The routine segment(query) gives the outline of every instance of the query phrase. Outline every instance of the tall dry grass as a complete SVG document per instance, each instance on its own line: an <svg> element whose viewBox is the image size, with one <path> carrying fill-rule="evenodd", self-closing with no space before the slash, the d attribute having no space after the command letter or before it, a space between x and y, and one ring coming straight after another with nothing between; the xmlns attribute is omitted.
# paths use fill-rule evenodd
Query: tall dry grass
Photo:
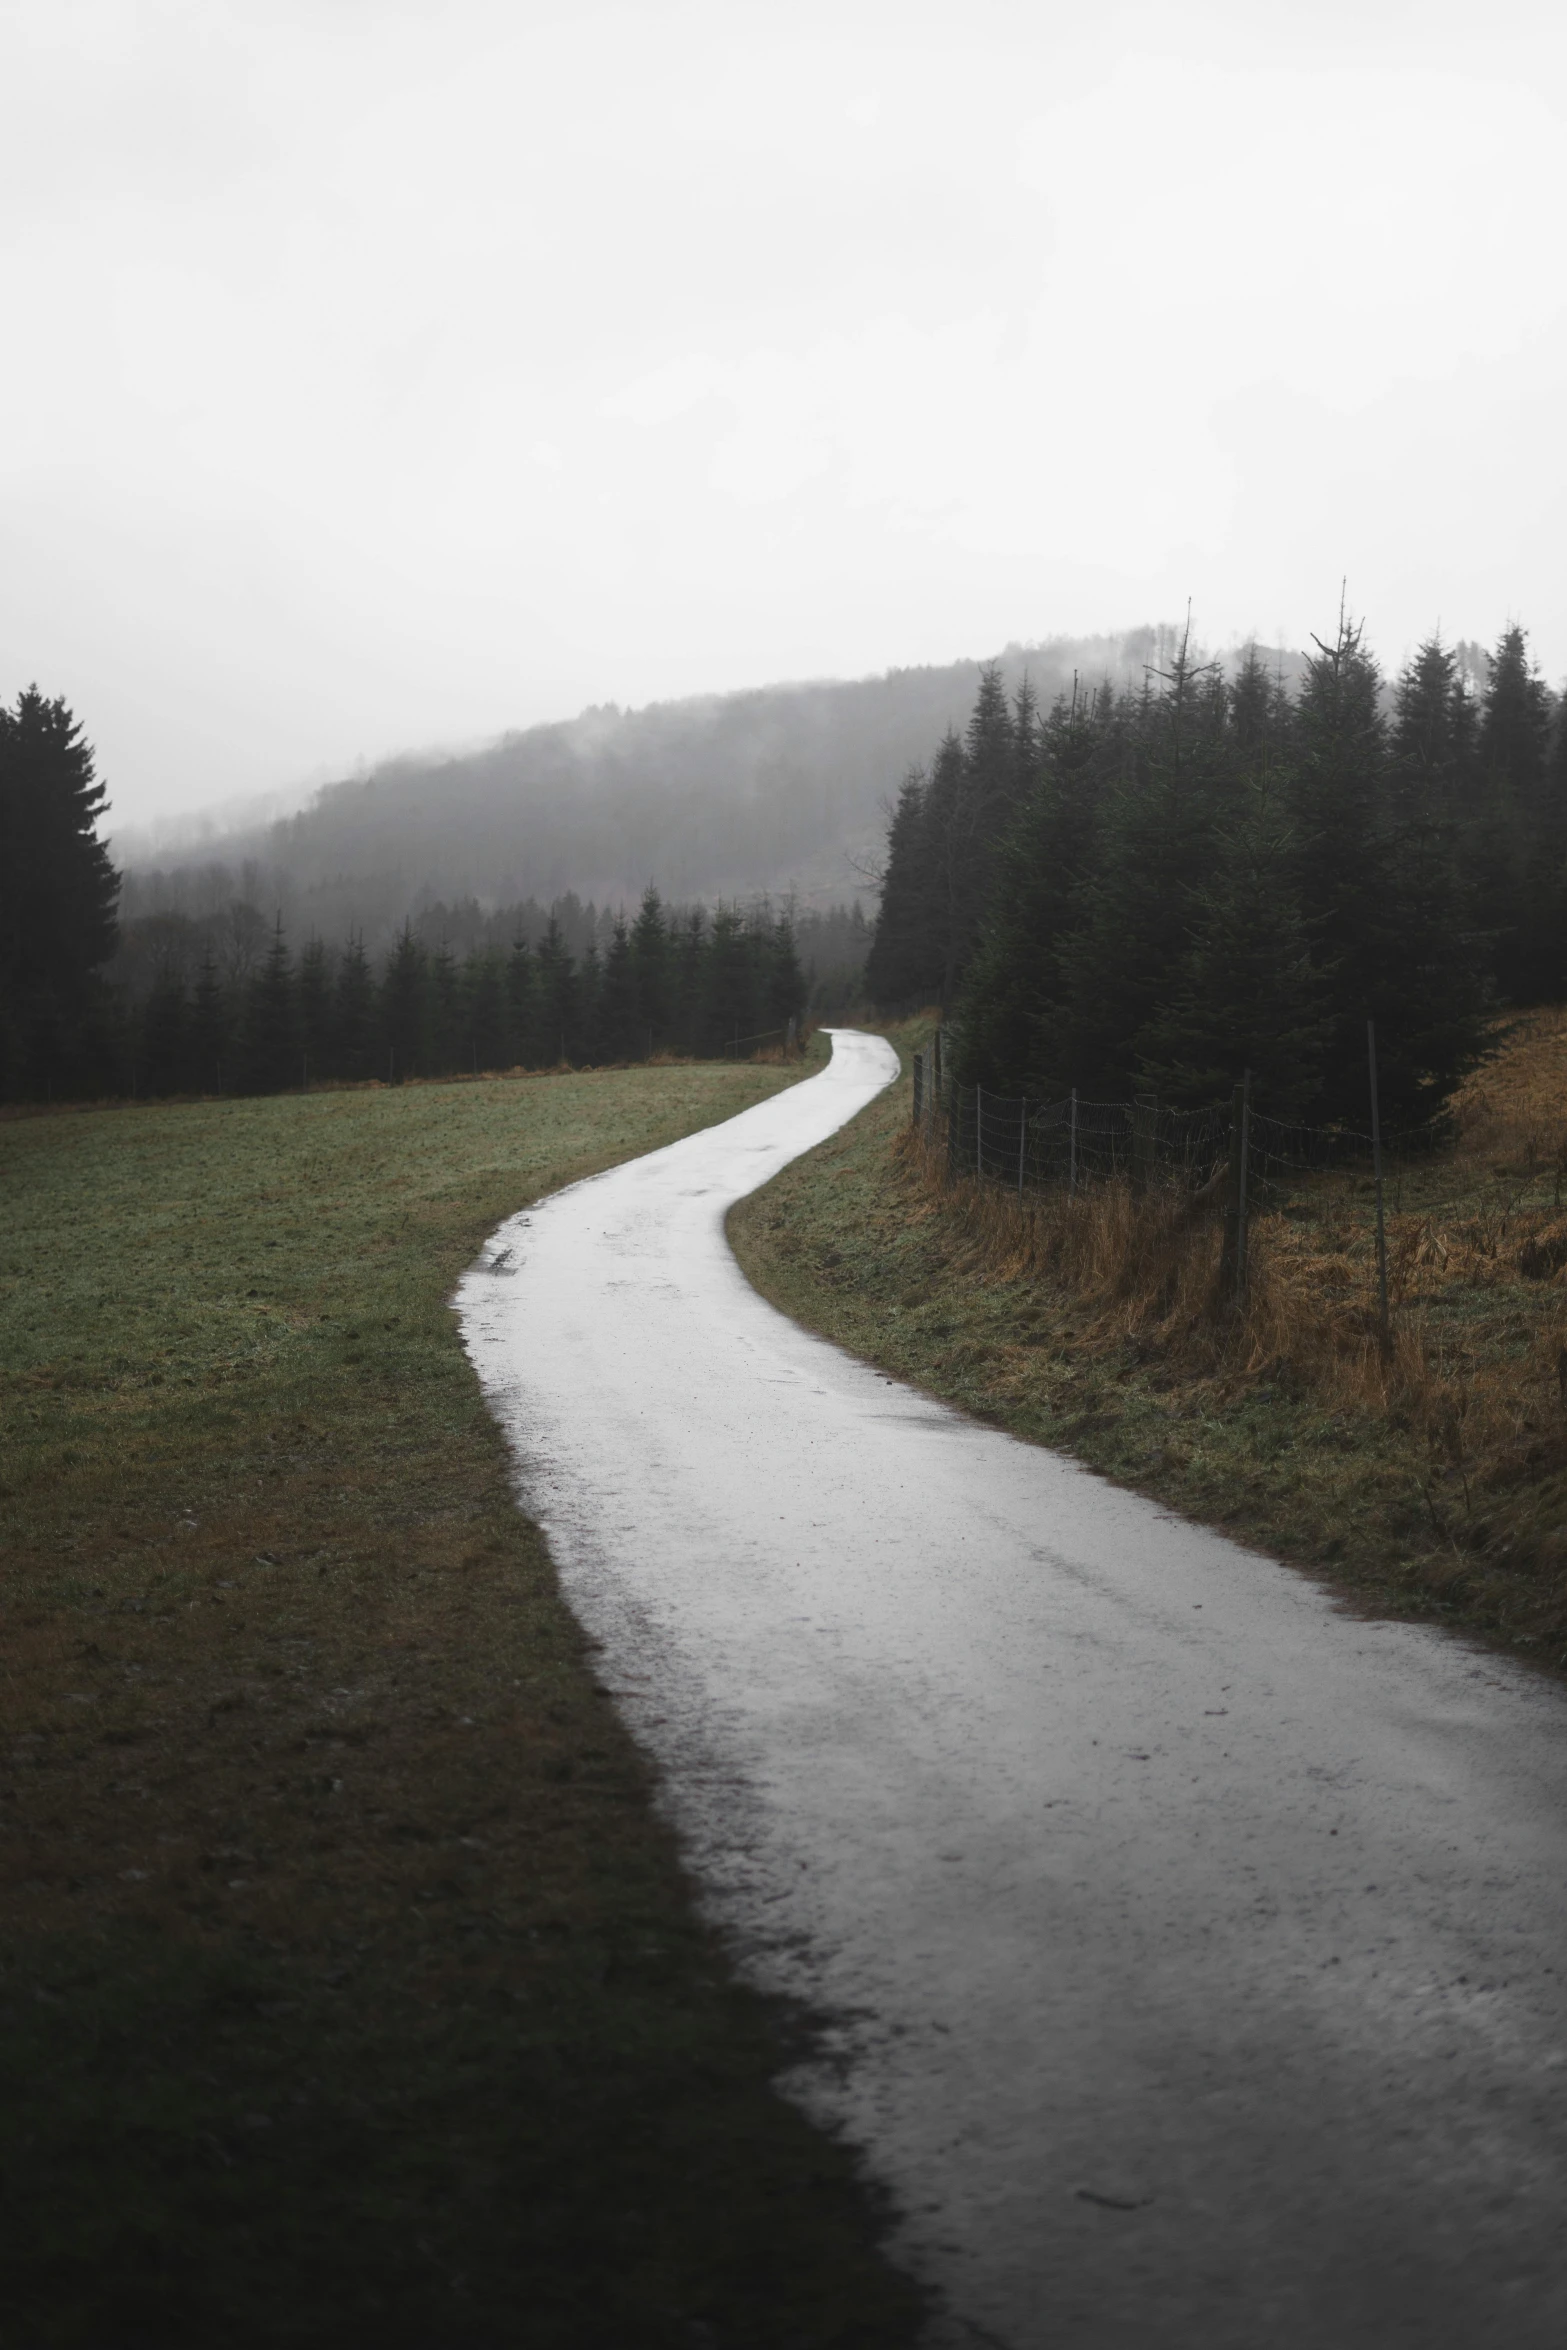
<svg viewBox="0 0 1567 2350"><path fill-rule="evenodd" d="M1253 1212L1244 1294L1221 1276L1222 1232L1217 1214L1170 1189L1137 1196L1126 1181L1024 1196L972 1179L949 1180L942 1155L911 1134L903 1148L955 1231L957 1261L978 1275L1041 1282L1074 1301L1077 1345L1104 1351L1129 1345L1229 1388L1263 1380L1312 1393L1329 1413L1378 1415L1424 1440L1433 1525L1484 1523L1493 1496L1534 1486L1545 1499L1528 1539L1543 1563L1567 1564L1567 1537L1546 1491L1567 1460L1567 1009L1534 1012L1499 1033L1494 1054L1457 1097L1452 1147L1437 1157L1394 1169L1388 1187L1387 1234L1391 1343L1383 1346L1377 1305L1373 1185L1363 1172L1308 1176Z"/></svg>

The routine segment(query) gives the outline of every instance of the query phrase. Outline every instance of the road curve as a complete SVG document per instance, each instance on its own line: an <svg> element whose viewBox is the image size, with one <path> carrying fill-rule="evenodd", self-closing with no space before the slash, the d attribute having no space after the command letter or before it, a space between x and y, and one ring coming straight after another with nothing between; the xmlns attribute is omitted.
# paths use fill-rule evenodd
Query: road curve
<svg viewBox="0 0 1567 2350"><path fill-rule="evenodd" d="M827 2046L788 2086L857 2142L903 2214L892 2250L943 2298L931 2342L1153 2350L1344 2350L1347 2345L1558 2350L1567 2339L1567 1935L1567 1701L1559 1688L1433 1630L1357 1621L1301 1576L884 1378L781 1317L748 1287L722 1237L725 1210L864 1106L895 1073L884 1041L839 1031L828 1071L720 1126L562 1192L504 1226L458 1293L466 1344L515 1452L522 1503L540 1522L633 1731L654 1756L692 1869L751 1977L830 2012Z"/></svg>

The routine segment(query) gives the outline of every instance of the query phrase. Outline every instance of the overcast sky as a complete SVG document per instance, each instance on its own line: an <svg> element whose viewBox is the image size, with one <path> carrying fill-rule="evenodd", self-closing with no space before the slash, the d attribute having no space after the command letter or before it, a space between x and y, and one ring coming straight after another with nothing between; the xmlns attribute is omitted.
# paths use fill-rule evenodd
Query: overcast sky
<svg viewBox="0 0 1567 2350"><path fill-rule="evenodd" d="M1511 4L1059 5L539 0L1 0L0 695L32 679L77 706L125 823L332 775L399 747L472 740L579 708L808 675L849 675L1179 614L1189 598L1208 643L1328 625L1341 578L1391 664L1431 628L1489 639L1516 615L1555 683L1566 669L1567 10Z"/></svg>

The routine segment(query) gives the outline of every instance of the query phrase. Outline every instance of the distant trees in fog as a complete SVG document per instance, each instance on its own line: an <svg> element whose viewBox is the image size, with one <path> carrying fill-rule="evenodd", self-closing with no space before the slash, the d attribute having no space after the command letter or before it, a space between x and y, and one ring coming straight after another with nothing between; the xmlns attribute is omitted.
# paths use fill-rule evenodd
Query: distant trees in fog
<svg viewBox="0 0 1567 2350"><path fill-rule="evenodd" d="M126 1039L136 1090L154 1094L279 1091L321 1081L389 1081L508 1069L641 1061L662 1053L709 1058L778 1042L804 1012L806 991L790 916L762 905L669 914L650 888L633 920L615 919L605 948L573 954L558 920L549 920L536 946L520 935L504 950L483 946L459 959L443 942L430 947L409 923L376 966L356 936L337 949L313 939L295 956L280 924L235 969L209 940L193 982L173 963L157 971L128 1020Z"/></svg>
<svg viewBox="0 0 1567 2350"><path fill-rule="evenodd" d="M1509 626L1474 684L1469 663L1432 638L1388 690L1358 625L1345 619L1311 654L1293 691L1253 647L1230 674L1181 645L1136 688L1074 686L1043 713L987 670L965 736L947 735L929 766L907 777L889 824L882 905L867 969L867 991L886 1009L940 1002L956 1020L962 1078L1010 1094L1120 1098L1144 1088L1190 1103L1218 1098L1249 1067L1265 1102L1282 1115L1364 1116L1366 1019L1376 1019L1385 1104L1405 1118L1436 1110L1479 1051L1495 1008L1567 996L1567 718L1532 666L1523 629Z"/></svg>

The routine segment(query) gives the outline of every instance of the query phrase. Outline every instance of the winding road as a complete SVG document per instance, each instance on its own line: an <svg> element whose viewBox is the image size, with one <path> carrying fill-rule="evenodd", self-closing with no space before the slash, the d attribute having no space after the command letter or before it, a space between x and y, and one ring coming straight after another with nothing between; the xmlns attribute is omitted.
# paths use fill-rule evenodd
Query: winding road
<svg viewBox="0 0 1567 2350"><path fill-rule="evenodd" d="M466 1344L513 1447L523 1504L540 1522L632 1730L656 1759L691 1869L750 1977L827 2012L825 2044L786 2086L858 2145L901 2212L891 2251L940 2296L931 2344L1157 2350L1562 2349L1567 2333L1567 1697L1560 1688L1437 1631L1357 1620L1304 1577L898 1385L782 1318L746 1284L722 1235L726 1209L857 1113L897 1072L885 1041L840 1030L828 1070L721 1125L560 1193L504 1226L458 1293Z"/></svg>

